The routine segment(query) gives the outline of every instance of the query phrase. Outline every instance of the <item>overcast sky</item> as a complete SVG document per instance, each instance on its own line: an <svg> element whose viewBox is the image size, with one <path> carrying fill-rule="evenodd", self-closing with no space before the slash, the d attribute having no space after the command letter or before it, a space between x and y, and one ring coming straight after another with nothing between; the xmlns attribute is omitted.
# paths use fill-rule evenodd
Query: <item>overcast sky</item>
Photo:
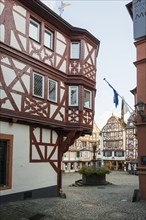
<svg viewBox="0 0 146 220"><path fill-rule="evenodd" d="M130 1L124 0L106 0L93 0L95 1L90 0L86 1L82 0L65 0L64 3L70 3L71 5L64 8L64 11L61 17L72 25L78 27L86 29L100 41L100 45L99 52L97 59L97 68L96 87L97 91L96 96L95 121L97 125L100 129L105 125L112 113L116 116L121 117L121 99L119 96L119 104L116 109L113 100L113 91L103 79L104 77L113 86L120 95L124 97L127 103L134 109L134 98L130 91L136 87L136 69L133 63L136 59L136 49L134 45L133 32L133 24L130 16L128 13L126 6ZM43 0L44 3L51 3L51 6L56 13L60 14L58 8L62 1ZM127 119L130 115L128 112L126 116Z"/></svg>

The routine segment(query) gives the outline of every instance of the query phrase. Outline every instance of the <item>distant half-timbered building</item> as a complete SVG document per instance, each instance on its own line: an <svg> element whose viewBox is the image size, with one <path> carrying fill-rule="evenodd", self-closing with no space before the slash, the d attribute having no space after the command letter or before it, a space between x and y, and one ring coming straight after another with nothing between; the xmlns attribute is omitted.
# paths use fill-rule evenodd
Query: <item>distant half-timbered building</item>
<svg viewBox="0 0 146 220"><path fill-rule="evenodd" d="M129 119L125 128L125 154L126 152L125 157L125 161L126 169L127 171L130 166L130 170L136 169L138 161L138 144L136 132L136 127L133 122L133 121Z"/></svg>
<svg viewBox="0 0 146 220"><path fill-rule="evenodd" d="M125 153L125 131L122 126L119 118L113 115L108 119L108 120L106 124L101 131L101 137L102 135L101 141L102 139L101 143L102 159L104 166L114 170L122 170L124 169Z"/></svg>
<svg viewBox="0 0 146 220"><path fill-rule="evenodd" d="M74 27L67 22L38 0L0 0L0 41L1 52L0 57L1 61L0 80L0 162L0 191L1 201L53 196L58 196L61 185L61 164L62 156L79 136L86 134L91 134L93 125L94 113L95 106L94 102L96 90L96 59L98 52L100 42L91 34L85 29Z"/></svg>
<svg viewBox="0 0 146 220"><path fill-rule="evenodd" d="M136 169L138 155L137 142L136 129L133 120L133 116L131 115L125 124L125 126L121 125L121 119L113 115L107 120L106 124L103 128L100 133L101 137L101 143L100 147L101 151L101 158L103 165L111 169L116 170L121 170L128 171L128 170L130 166L130 170Z"/></svg>
<svg viewBox="0 0 146 220"><path fill-rule="evenodd" d="M62 171L67 172L65 173L72 172L76 172L81 168L84 166L92 166L93 164L93 145L96 145L96 165L98 165L99 166L101 162L101 156L99 146L99 135L100 131L97 125L94 120L92 133L91 135L87 135L81 136L77 139L75 141L73 144L74 145L71 145L66 153L64 153L62 160Z"/></svg>

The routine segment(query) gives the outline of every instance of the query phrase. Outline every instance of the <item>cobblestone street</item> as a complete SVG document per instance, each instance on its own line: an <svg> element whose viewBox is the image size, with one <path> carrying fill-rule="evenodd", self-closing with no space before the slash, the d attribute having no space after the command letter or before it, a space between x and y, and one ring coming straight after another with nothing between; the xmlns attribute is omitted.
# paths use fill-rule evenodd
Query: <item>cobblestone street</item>
<svg viewBox="0 0 146 220"><path fill-rule="evenodd" d="M60 198L51 198L45 199L27 200L19 202L13 202L6 204L2 204L0 207L0 220L77 220L75 219L82 220L146 220L146 201L132 202L133 192L134 194L134 189L138 189L138 176L133 175L129 175L124 172L118 172L114 171L108 175L106 180L113 184L109 184L104 186L88 186L76 187L71 185L77 180L81 179L81 175L77 173L67 174L63 174L62 178L63 186L63 191L67 197L66 199Z"/></svg>

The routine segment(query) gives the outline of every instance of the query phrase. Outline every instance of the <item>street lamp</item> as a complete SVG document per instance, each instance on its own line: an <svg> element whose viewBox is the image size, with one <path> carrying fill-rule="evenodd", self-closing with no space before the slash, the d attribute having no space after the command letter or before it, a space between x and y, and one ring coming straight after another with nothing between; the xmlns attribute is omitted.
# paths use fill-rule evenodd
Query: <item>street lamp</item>
<svg viewBox="0 0 146 220"><path fill-rule="evenodd" d="M142 121L145 121L146 119L146 114L144 113L146 106L146 104L144 102L140 101L135 105L135 106L138 113L141 117Z"/></svg>

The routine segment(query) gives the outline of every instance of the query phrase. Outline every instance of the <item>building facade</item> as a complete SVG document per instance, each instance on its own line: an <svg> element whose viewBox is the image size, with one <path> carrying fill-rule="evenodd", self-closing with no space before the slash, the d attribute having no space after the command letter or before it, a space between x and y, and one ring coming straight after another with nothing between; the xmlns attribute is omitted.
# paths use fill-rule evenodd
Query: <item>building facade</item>
<svg viewBox="0 0 146 220"><path fill-rule="evenodd" d="M135 126L133 121L132 120L128 120L127 124L125 128L125 163L126 169L127 171L130 167L131 172L133 172L137 169L138 161L138 144L136 132L136 126Z"/></svg>
<svg viewBox="0 0 146 220"><path fill-rule="evenodd" d="M130 117L124 127L121 124L121 119L113 115L108 119L106 124L101 131L100 131L95 122L93 128L92 135L87 135L79 137L69 149L63 156L62 165L62 171L67 172L76 172L83 166L93 166L93 157L94 151L93 146L97 145L96 146L95 155L96 162L96 166L104 166L112 170L130 171L128 173L134 174L137 166L138 152L136 129L132 120Z"/></svg>
<svg viewBox="0 0 146 220"><path fill-rule="evenodd" d="M1 132L0 137L0 179L1 201L53 196L59 195L61 184L61 164L62 156L79 136L86 134L91 134L92 130L94 114L94 102L96 90L96 58L98 53L99 41L86 30L74 27L68 23L38 0L0 0L0 6L1 10L0 19L1 57L0 110L0 128Z"/></svg>
<svg viewBox="0 0 146 220"><path fill-rule="evenodd" d="M102 164L106 167L107 167L113 170L122 170L127 171L130 169L131 173L133 169L136 169L137 163L138 153L137 144L136 127L135 127L133 122L131 116L129 118L126 125L126 123L125 122L125 126L121 125L121 119L113 115L108 119L108 120L106 124L103 128L100 133L101 137L101 146L100 144L101 152Z"/></svg>
<svg viewBox="0 0 146 220"><path fill-rule="evenodd" d="M101 131L101 151L103 152L103 156L102 158L104 166L107 167L112 170L124 170L125 154L125 132L122 126L119 118L113 115L108 119L108 120L106 124Z"/></svg>
<svg viewBox="0 0 146 220"><path fill-rule="evenodd" d="M137 167L139 178L139 189L141 200L146 200L146 0L139 1L133 0L133 1L126 5L133 22L133 28L136 51L136 60L134 63L136 67L136 75L137 83L136 88L134 92L135 106L136 107L135 111L136 113L134 121L135 121L137 137L138 141L138 167Z"/></svg>

